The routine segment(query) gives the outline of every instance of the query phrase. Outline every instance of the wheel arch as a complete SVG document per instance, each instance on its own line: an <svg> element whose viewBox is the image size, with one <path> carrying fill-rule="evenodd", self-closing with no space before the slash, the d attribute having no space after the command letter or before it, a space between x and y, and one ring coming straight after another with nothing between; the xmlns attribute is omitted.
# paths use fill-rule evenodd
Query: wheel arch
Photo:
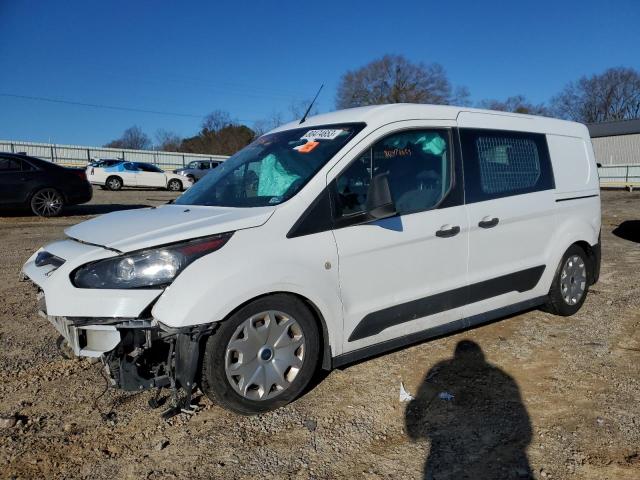
<svg viewBox="0 0 640 480"><path fill-rule="evenodd" d="M169 186L172 182L178 182L180 186L180 188L176 191L184 191L184 183L178 178L169 178L166 183L165 188L166 190L171 191L171 190Z"/></svg>
<svg viewBox="0 0 640 480"><path fill-rule="evenodd" d="M109 179L113 178L117 178L120 180L121 184L121 186L126 186L122 177L116 174L109 174L105 179L105 186L106 186Z"/></svg>
<svg viewBox="0 0 640 480"><path fill-rule="evenodd" d="M240 304L228 313L223 319L215 323L224 322L236 312L250 303L259 299L273 295L286 295L300 300L311 312L319 327L322 357L321 360L321 368L325 370L331 370L332 360L332 354L331 343L327 324L321 311L310 299L300 294L289 291L282 291L278 290L261 294L253 297Z"/></svg>
<svg viewBox="0 0 640 480"><path fill-rule="evenodd" d="M44 189L53 189L57 191L62 196L65 203L67 203L68 199L66 192L62 189L60 187L49 184L40 184L32 189L27 196L26 205L30 205L32 199L35 194L40 191Z"/></svg>
<svg viewBox="0 0 640 480"><path fill-rule="evenodd" d="M598 281L600 268L600 238L595 246L590 245L586 240L580 240L575 242L568 247L575 245L584 250L587 257L587 266L588 284L591 285Z"/></svg>

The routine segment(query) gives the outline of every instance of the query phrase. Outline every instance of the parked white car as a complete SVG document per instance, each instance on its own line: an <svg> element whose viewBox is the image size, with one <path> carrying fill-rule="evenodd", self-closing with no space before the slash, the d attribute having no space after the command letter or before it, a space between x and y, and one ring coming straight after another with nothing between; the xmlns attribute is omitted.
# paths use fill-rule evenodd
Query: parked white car
<svg viewBox="0 0 640 480"><path fill-rule="evenodd" d="M86 169L88 179L92 184L101 186L110 190L120 190L123 186L132 187L153 187L166 189L172 191L181 191L190 187L193 183L192 179L183 175L166 172L153 164L138 162L127 162L123 161L113 165L103 166L88 165Z"/></svg>
<svg viewBox="0 0 640 480"><path fill-rule="evenodd" d="M40 308L79 356L102 357L117 387L129 390L169 386L186 389L186 408L195 383L222 406L246 415L268 411L296 399L318 368L330 369L409 344L539 306L556 315L571 315L579 309L600 271L600 203L597 167L586 126L555 119L454 107L400 104L352 109L316 116L301 124L291 123L268 133L223 163L170 205L112 213L69 227L66 239L46 245L27 261L22 272L40 287Z"/></svg>

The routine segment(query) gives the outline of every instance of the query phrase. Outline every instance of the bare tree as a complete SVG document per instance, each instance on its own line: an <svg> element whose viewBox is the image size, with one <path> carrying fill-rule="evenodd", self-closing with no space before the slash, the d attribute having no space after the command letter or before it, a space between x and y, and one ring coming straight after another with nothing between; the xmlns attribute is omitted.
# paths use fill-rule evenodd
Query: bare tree
<svg viewBox="0 0 640 480"><path fill-rule="evenodd" d="M288 108L290 115L292 121L301 119L304 115L309 107L313 99L305 99L298 101L292 101ZM309 116L317 115L319 112L319 110L316 102L311 108L309 112Z"/></svg>
<svg viewBox="0 0 640 480"><path fill-rule="evenodd" d="M206 116L203 121L200 132L193 137L182 140L180 145L180 149L185 152L227 155L231 155L247 145L254 139L255 135L254 131L248 127L240 124L232 119L228 112L217 110Z"/></svg>
<svg viewBox="0 0 640 480"><path fill-rule="evenodd" d="M534 104L528 101L524 95L517 95L509 97L503 101L492 99L485 99L478 103L478 107L493 110L536 115L543 115L550 116L551 114L550 110L544 103Z"/></svg>
<svg viewBox="0 0 640 480"><path fill-rule="evenodd" d="M156 149L162 151L175 152L179 151L182 140L180 136L173 132L168 131L163 129L158 129L155 135L156 141Z"/></svg>
<svg viewBox="0 0 640 480"><path fill-rule="evenodd" d="M336 108L346 108L369 105L406 102L415 103L448 104L452 101L452 88L443 67L436 63L428 64L411 62L401 55L386 55L356 70L350 71L344 74L338 87L336 99Z"/></svg>
<svg viewBox="0 0 640 480"><path fill-rule="evenodd" d="M608 69L600 74L595 74L589 77L584 76L574 82L569 83L552 101L554 111L559 117L589 123L640 118L640 73L633 68L618 67Z"/></svg>
<svg viewBox="0 0 640 480"><path fill-rule="evenodd" d="M303 116L311 103L311 99L297 101L295 100L290 103L288 107L288 115L274 110L266 119L259 120L254 123L253 129L257 138L271 130L291 121L300 120ZM312 106L308 116L318 115L319 111L317 104Z"/></svg>
<svg viewBox="0 0 640 480"><path fill-rule="evenodd" d="M457 86L454 90L451 99L450 104L453 105L466 107L471 105L470 96L470 92L467 86Z"/></svg>
<svg viewBox="0 0 640 480"><path fill-rule="evenodd" d="M256 138L268 132L273 129L278 127L286 122L285 118L281 112L273 111L268 117L257 121L254 123L253 128Z"/></svg>
<svg viewBox="0 0 640 480"><path fill-rule="evenodd" d="M215 110L206 116L203 120L201 127L203 131L215 132L219 131L228 126L236 124L238 122L233 121L229 113L225 111L219 110Z"/></svg>
<svg viewBox="0 0 640 480"><path fill-rule="evenodd" d="M121 137L108 143L104 146L108 148L117 148L132 149L145 150L151 148L151 139L144 133L140 127L136 126L132 126L124 131Z"/></svg>

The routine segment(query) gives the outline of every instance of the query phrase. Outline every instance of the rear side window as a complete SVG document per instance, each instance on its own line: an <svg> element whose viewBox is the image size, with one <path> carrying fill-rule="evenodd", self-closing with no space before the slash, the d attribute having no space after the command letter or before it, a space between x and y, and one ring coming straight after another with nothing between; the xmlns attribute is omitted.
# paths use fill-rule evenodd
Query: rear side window
<svg viewBox="0 0 640 480"><path fill-rule="evenodd" d="M11 158L0 158L0 173L16 172L22 170L22 163L20 160Z"/></svg>
<svg viewBox="0 0 640 480"><path fill-rule="evenodd" d="M524 133L504 131L460 129L464 165L466 202L470 203L555 188L546 139L543 134Z"/></svg>

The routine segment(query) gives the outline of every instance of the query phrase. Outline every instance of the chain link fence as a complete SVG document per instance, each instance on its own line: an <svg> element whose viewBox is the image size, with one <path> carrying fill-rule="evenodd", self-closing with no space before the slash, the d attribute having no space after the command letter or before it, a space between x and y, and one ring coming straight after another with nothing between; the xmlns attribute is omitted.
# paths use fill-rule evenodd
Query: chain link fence
<svg viewBox="0 0 640 480"><path fill-rule="evenodd" d="M185 166L192 160L213 160L222 161L226 160L228 156L143 150L119 149L83 146L0 140L0 152L22 153L67 166L76 166L83 167L92 161L100 159L120 159L128 161L151 163L165 170L171 170Z"/></svg>

